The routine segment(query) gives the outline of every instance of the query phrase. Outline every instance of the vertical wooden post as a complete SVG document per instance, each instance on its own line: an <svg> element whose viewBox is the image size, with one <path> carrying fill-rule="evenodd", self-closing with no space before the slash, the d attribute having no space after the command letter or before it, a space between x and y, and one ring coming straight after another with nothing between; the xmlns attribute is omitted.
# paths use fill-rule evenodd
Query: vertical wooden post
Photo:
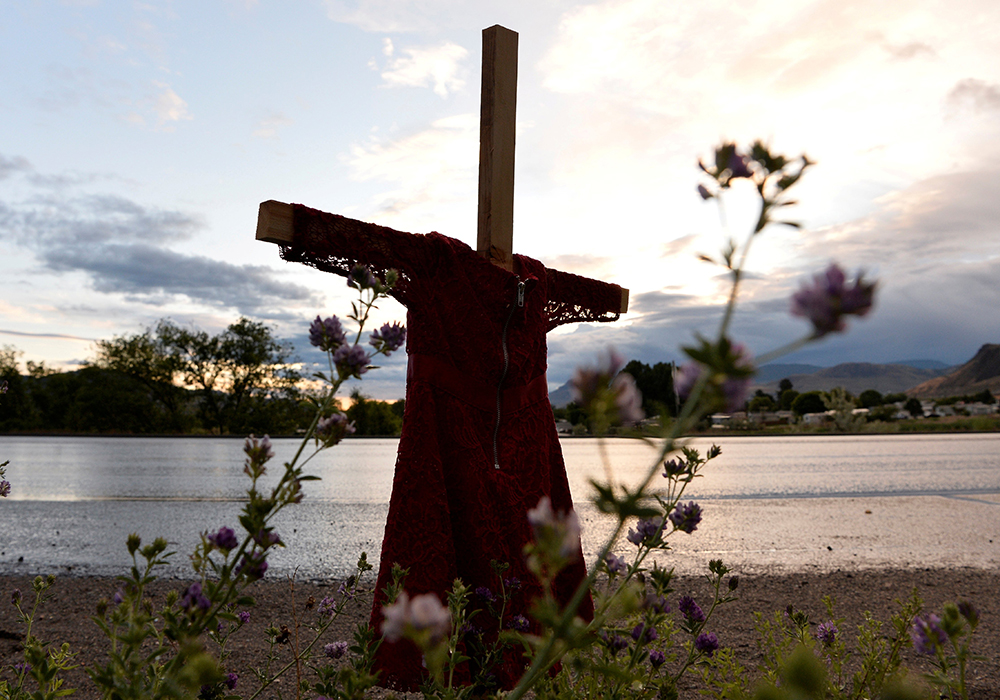
<svg viewBox="0 0 1000 700"><path fill-rule="evenodd" d="M518 33L498 25L483 30L479 196L477 249L480 254L509 270L512 266L515 128Z"/></svg>

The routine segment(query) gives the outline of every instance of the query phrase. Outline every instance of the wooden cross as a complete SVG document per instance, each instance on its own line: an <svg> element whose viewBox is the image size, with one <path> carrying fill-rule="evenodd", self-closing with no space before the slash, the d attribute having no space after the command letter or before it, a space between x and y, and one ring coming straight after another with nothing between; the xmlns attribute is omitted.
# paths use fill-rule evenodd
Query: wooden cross
<svg viewBox="0 0 1000 700"><path fill-rule="evenodd" d="M511 271L513 263L513 218L516 91L518 33L498 25L483 30L483 56L482 71L477 252L499 266ZM294 237L293 206L270 199L260 204L256 239L282 245L291 245ZM622 288L620 312L625 313L628 309L629 290Z"/></svg>

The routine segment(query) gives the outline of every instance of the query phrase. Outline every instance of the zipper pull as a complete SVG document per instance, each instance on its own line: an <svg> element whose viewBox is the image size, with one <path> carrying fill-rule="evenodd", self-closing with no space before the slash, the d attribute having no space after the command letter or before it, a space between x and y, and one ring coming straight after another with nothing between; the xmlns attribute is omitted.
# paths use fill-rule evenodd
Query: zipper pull
<svg viewBox="0 0 1000 700"><path fill-rule="evenodd" d="M521 281L518 281L517 294L517 303L518 307L524 307L525 287L525 282Z"/></svg>

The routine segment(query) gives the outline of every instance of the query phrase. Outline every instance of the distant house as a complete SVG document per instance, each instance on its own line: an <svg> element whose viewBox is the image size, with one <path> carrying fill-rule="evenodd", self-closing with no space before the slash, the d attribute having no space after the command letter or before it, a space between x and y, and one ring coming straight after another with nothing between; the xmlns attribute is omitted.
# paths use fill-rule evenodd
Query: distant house
<svg viewBox="0 0 1000 700"><path fill-rule="evenodd" d="M573 424L566 420L561 419L555 421L557 433L562 434L573 434Z"/></svg>

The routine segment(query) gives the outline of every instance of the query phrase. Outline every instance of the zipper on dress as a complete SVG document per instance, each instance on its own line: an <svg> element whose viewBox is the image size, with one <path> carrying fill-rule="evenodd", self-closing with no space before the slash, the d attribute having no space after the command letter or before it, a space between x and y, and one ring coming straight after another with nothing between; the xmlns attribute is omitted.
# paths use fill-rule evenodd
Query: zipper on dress
<svg viewBox="0 0 1000 700"><path fill-rule="evenodd" d="M511 307L503 328L501 340L504 362L503 370L498 384L496 406L496 418L493 437L494 470L500 470L498 446L498 436L501 420L502 398L502 390L504 381L509 368L509 354L507 344L507 333L510 322L516 309L524 306L525 288L525 282L518 279L515 297L515 302Z"/></svg>

